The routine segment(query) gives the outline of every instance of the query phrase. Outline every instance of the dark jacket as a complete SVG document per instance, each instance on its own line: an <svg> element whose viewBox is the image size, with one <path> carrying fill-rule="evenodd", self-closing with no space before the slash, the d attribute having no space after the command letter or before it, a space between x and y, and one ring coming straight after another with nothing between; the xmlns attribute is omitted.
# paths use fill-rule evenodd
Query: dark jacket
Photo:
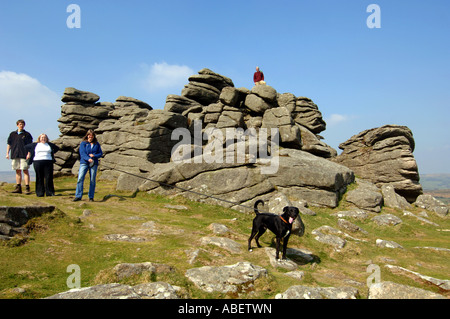
<svg viewBox="0 0 450 319"><path fill-rule="evenodd" d="M17 158L21 158L25 159L28 152L26 151L25 146L31 143L32 143L32 137L30 133L24 130L23 130L21 134L18 134L18 131L15 131L11 132L7 140L7 143L10 147L10 158L13 159Z"/></svg>
<svg viewBox="0 0 450 319"><path fill-rule="evenodd" d="M88 154L93 154L94 156L92 159L94 160L94 165L98 165L98 159L102 157L103 153L100 145L98 142L94 143L92 147L91 146L89 142L85 141L82 141L79 149L80 159L80 164L88 164L89 166L89 159L91 159L92 158Z"/></svg>
<svg viewBox="0 0 450 319"><path fill-rule="evenodd" d="M27 161L28 165L30 165L33 163L33 159L35 155L35 149L38 143L32 143L25 146L26 150L31 153L31 155L29 159ZM53 163L56 161L54 156L54 152L55 153L59 151L59 147L56 145L50 142L47 142L51 149L51 154Z"/></svg>

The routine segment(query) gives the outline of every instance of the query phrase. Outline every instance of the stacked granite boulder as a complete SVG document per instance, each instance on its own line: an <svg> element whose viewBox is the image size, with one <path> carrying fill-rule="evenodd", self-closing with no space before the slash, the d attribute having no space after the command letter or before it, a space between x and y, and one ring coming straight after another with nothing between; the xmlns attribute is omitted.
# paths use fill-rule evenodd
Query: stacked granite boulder
<svg viewBox="0 0 450 319"><path fill-rule="evenodd" d="M81 141L89 129L96 129L101 122L109 117L109 113L114 109L112 103L98 103L100 97L94 93L78 90L70 87L65 89L62 100L65 104L61 106L61 116L58 120L61 134L59 138L52 142L60 147L60 151L55 154L55 158L56 162L54 166L55 175L68 175L72 174L72 169L78 158L78 152Z"/></svg>
<svg viewBox="0 0 450 319"><path fill-rule="evenodd" d="M171 152L177 141L171 139L173 130L177 128L187 128L187 121L186 117L176 113L159 110L152 110L151 107L137 100L121 97L114 104L115 108L110 115L111 118L101 123L96 131L99 133L99 141L105 154L102 164L103 178L114 179L121 175L120 171L125 171L134 174L140 174L150 172L153 168L153 163L163 163L170 162Z"/></svg>
<svg viewBox="0 0 450 319"><path fill-rule="evenodd" d="M360 177L371 182L381 188L384 185L391 185L395 188L395 192L407 199L410 203L414 202L418 196L422 194L422 187L419 182L419 176L417 164L413 155L415 144L411 130L405 126L393 125L386 125L382 127L366 130L352 137L345 142L340 144L339 148L343 150L342 154L332 159L337 163L344 165L350 168Z"/></svg>
<svg viewBox="0 0 450 319"><path fill-rule="evenodd" d="M261 128L278 128L280 135L280 146L303 150L324 158L329 158L337 155L336 151L321 141L322 137L317 134L325 130L326 125L318 108L308 97L297 97L290 93L279 94L273 87L266 85L255 86L250 90L246 88L235 88L231 80L208 69L201 69L198 75L191 76L188 83L179 95L168 95L164 110L181 114L187 117L189 123L198 120L202 121L203 129L214 128L220 129L233 128L253 128L257 130Z"/></svg>

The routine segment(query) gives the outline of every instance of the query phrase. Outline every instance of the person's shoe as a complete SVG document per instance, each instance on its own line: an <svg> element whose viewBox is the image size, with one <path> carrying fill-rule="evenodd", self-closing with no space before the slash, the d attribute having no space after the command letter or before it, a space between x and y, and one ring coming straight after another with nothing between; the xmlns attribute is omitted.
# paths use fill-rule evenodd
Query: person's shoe
<svg viewBox="0 0 450 319"><path fill-rule="evenodd" d="M94 202L94 199L92 198L89 199L90 202Z"/></svg>
<svg viewBox="0 0 450 319"><path fill-rule="evenodd" d="M22 189L20 184L17 184L14 190L14 191L11 192L13 193L22 194Z"/></svg>
<svg viewBox="0 0 450 319"><path fill-rule="evenodd" d="M28 194L26 195L31 194L30 186L28 185L26 185L25 188L25 194Z"/></svg>
<svg viewBox="0 0 450 319"><path fill-rule="evenodd" d="M73 200L73 202L76 202L81 200L81 198L79 198L75 197Z"/></svg>

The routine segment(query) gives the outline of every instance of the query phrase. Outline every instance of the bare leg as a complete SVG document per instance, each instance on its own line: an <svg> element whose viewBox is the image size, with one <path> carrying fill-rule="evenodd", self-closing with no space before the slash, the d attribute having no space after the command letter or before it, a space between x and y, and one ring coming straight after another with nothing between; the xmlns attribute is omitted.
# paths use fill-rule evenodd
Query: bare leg
<svg viewBox="0 0 450 319"><path fill-rule="evenodd" d="M22 178L21 170L16 170L16 184L19 185L21 184Z"/></svg>
<svg viewBox="0 0 450 319"><path fill-rule="evenodd" d="M30 177L29 170L24 170L23 173L24 173L24 177L25 185L29 185L30 183Z"/></svg>

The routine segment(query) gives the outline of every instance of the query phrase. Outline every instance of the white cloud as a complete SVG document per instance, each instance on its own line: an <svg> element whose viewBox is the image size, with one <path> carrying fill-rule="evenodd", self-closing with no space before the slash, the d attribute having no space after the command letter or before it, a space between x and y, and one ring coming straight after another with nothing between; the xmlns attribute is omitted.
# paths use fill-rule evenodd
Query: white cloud
<svg viewBox="0 0 450 319"><path fill-rule="evenodd" d="M44 85L38 80L26 74L2 70L0 73L0 136L5 142L11 131L16 130L16 121L23 118L26 122L26 130L30 132L35 139L40 133L46 133L52 141L59 136L58 124L57 120L61 115L61 96ZM11 163L4 156L0 158L0 171L11 170Z"/></svg>
<svg viewBox="0 0 450 319"><path fill-rule="evenodd" d="M178 88L182 88L188 82L188 78L195 72L189 67L184 65L171 65L164 62L160 63L155 63L151 66L144 64L142 66L145 70L147 74L144 83L145 88L150 92L154 92L162 90Z"/></svg>
<svg viewBox="0 0 450 319"><path fill-rule="evenodd" d="M348 120L349 120L349 116L340 114L331 114L329 117L325 118L325 122L327 123L327 126L332 126L337 125Z"/></svg>
<svg viewBox="0 0 450 319"><path fill-rule="evenodd" d="M37 79L33 78L26 74L9 71L0 71L0 103L2 110L23 110L27 108L53 108L55 105L60 104L60 96L39 82Z"/></svg>

